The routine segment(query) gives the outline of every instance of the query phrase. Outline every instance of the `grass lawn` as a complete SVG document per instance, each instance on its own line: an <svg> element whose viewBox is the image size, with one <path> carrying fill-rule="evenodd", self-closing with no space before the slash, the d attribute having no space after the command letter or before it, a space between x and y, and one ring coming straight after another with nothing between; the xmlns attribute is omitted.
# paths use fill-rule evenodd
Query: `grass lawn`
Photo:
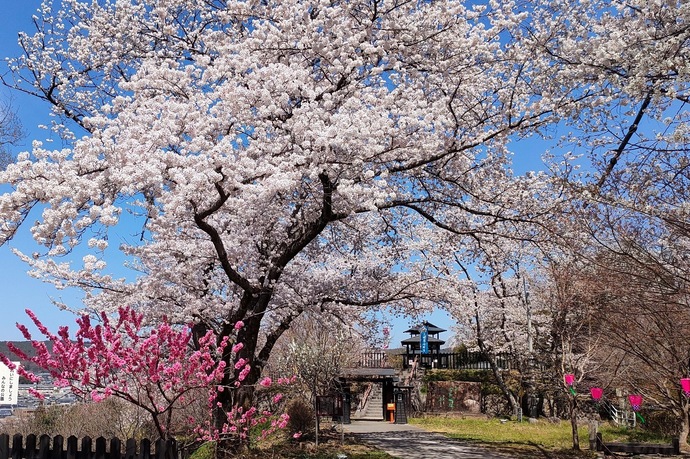
<svg viewBox="0 0 690 459"><path fill-rule="evenodd" d="M463 441L481 444L498 449L515 451L516 456L533 457L538 449L541 457L560 458L581 458L593 457L593 453L589 451L588 431L585 427L579 428L580 452L573 451L570 426L568 422L553 423L542 419L536 423L508 421L503 422L499 419L438 417L429 416L427 417L410 419L410 423L417 425L431 431L443 433L449 437Z"/></svg>
<svg viewBox="0 0 690 459"><path fill-rule="evenodd" d="M428 430L441 433L458 440L481 444L503 450L515 451L516 457L521 452L524 457L534 457L535 450L539 450L542 457L551 458L583 458L594 457L594 453L589 450L589 433L586 427L580 427L578 431L581 452L572 451L571 425L567 420L555 423L540 419L537 423L506 421L502 423L500 419L472 418L460 418L436 416L409 419L412 423ZM640 428L626 429L603 424L599 428L605 441L656 443L669 443L670 439L656 436Z"/></svg>
<svg viewBox="0 0 690 459"><path fill-rule="evenodd" d="M464 418L437 416L407 419L410 423L434 432L438 432L462 442L474 443L500 452L507 457L518 459L590 459L596 457L595 453L589 450L588 430L584 427L580 428L579 435L581 451L573 451L569 421L563 421L555 423L540 419L537 423L506 421L476 417ZM358 442L352 435L346 435L344 444L340 435L334 432L325 432L320 435L320 444L318 449L312 441L294 442L279 434L273 438L239 454L233 455L233 459L336 459L345 456L349 459L396 459L386 453ZM658 438L639 428L633 429L617 428L602 424L600 429L606 441L666 443L671 439ZM192 455L191 459L213 459L211 451L204 452L203 448Z"/></svg>
<svg viewBox="0 0 690 459"><path fill-rule="evenodd" d="M311 441L297 443L288 439L283 435L275 434L267 440L258 444L253 448L229 455L218 452L218 458L237 459L337 459L343 455L350 459L397 459L388 454L357 441L350 435L345 437L345 442L341 442L341 436L332 432L323 432L320 436L320 443L318 447ZM215 459L214 450L211 443L207 443L191 455L189 459Z"/></svg>

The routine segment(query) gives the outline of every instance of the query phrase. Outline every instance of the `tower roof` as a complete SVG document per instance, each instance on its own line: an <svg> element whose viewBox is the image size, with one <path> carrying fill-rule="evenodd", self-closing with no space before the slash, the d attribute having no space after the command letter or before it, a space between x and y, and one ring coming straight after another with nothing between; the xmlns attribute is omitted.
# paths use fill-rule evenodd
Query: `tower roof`
<svg viewBox="0 0 690 459"><path fill-rule="evenodd" d="M421 342L421 337L418 335L416 335L401 341L402 346L403 345L407 345L420 344ZM437 338L429 337L428 339L428 343L431 344L435 344L442 345L446 342L445 341Z"/></svg>
<svg viewBox="0 0 690 459"><path fill-rule="evenodd" d="M405 333L418 334L423 330L424 326L426 326L429 333L433 334L447 331L438 327L434 325L427 321L425 321L421 324L416 326L405 331Z"/></svg>

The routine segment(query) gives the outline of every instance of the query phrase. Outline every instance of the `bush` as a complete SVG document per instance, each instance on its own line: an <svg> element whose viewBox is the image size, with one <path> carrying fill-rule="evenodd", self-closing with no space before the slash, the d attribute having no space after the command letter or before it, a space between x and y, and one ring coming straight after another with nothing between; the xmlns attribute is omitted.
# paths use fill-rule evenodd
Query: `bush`
<svg viewBox="0 0 690 459"><path fill-rule="evenodd" d="M654 434L664 438L670 439L678 436L679 426L679 419L670 411L655 410L644 413L645 424L644 425L645 429Z"/></svg>
<svg viewBox="0 0 690 459"><path fill-rule="evenodd" d="M290 418L288 424L288 429L290 436L296 433L300 433L305 434L313 430L314 418L314 411L310 404L300 398L292 400L288 405L287 412Z"/></svg>
<svg viewBox="0 0 690 459"><path fill-rule="evenodd" d="M190 455L189 459L214 459L216 456L216 446L215 442L205 442Z"/></svg>

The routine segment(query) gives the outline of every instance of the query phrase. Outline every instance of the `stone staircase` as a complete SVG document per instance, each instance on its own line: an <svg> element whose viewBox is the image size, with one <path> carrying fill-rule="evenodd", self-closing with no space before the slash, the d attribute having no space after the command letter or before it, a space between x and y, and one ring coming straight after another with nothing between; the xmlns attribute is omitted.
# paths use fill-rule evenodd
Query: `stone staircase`
<svg viewBox="0 0 690 459"><path fill-rule="evenodd" d="M373 383L366 403L363 409L355 415L355 419L366 420L383 420L383 408L382 389L380 384Z"/></svg>

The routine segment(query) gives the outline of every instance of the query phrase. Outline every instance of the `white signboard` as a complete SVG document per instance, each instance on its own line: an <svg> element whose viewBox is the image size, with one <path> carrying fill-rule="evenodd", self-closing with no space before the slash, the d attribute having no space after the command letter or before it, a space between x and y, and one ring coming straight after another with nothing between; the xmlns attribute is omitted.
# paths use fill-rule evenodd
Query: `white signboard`
<svg viewBox="0 0 690 459"><path fill-rule="evenodd" d="M18 396L19 376L16 370L10 370L7 366L0 362L0 405L16 405L17 403ZM19 362L11 362L18 367Z"/></svg>

